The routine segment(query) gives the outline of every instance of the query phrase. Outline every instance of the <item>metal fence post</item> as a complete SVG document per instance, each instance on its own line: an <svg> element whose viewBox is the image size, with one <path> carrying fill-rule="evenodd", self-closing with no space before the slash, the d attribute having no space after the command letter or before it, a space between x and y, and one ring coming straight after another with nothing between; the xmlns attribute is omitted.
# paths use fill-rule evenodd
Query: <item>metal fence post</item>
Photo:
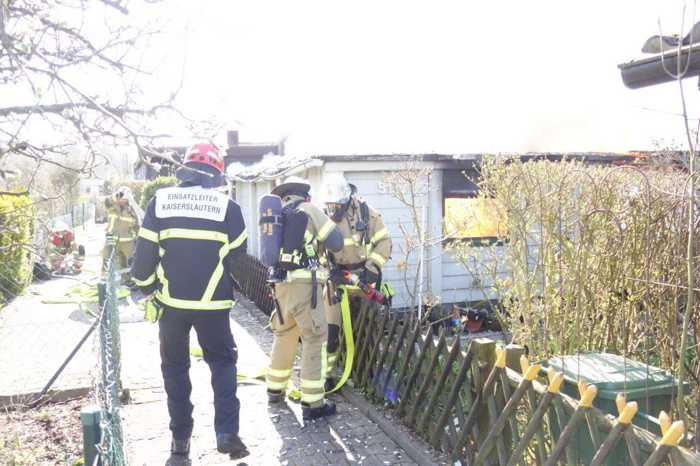
<svg viewBox="0 0 700 466"><path fill-rule="evenodd" d="M98 386L97 398L100 404L101 420L101 435L99 451L102 462L111 466L126 466L126 459L120 413L121 405L119 396L120 386L120 370L121 366L119 316L117 302L118 298L117 291L119 281L114 258L114 241L108 241L108 250L112 251L107 262L106 280L100 284L99 289L100 300L102 307L99 329L101 376Z"/></svg>
<svg viewBox="0 0 700 466"><path fill-rule="evenodd" d="M100 417L100 407L95 405L91 405L82 409L80 415L83 433L83 457L85 465L94 465L101 466L102 463L100 459L95 460L98 455L97 447L101 440Z"/></svg>

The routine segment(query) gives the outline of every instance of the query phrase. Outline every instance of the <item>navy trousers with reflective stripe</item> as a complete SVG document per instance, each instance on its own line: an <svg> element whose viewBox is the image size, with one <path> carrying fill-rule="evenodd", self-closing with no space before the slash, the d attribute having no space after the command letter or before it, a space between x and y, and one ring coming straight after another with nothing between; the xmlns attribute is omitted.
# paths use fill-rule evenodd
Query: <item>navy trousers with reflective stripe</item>
<svg viewBox="0 0 700 466"><path fill-rule="evenodd" d="M192 413L193 407L190 397L192 387L189 375L190 361L190 348L189 339L190 329L194 327L200 345L203 351L203 356L211 371L211 382L214 394L214 404L215 412L214 425L216 433L228 433L239 434L239 401L236 396L236 373L237 349L230 328L229 311L187 311L166 309L159 322L161 366L170 418L170 429L175 439L183 440L191 436L193 425Z"/></svg>

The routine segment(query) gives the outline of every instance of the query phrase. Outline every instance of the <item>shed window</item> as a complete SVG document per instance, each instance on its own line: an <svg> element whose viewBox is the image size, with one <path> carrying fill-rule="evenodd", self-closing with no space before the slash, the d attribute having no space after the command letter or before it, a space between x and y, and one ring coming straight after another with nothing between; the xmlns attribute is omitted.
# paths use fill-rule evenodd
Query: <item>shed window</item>
<svg viewBox="0 0 700 466"><path fill-rule="evenodd" d="M473 241L477 244L489 244L503 238L506 233L506 213L491 199L480 195L477 182L478 176L477 171L445 170L443 174L443 216L446 235L453 240Z"/></svg>

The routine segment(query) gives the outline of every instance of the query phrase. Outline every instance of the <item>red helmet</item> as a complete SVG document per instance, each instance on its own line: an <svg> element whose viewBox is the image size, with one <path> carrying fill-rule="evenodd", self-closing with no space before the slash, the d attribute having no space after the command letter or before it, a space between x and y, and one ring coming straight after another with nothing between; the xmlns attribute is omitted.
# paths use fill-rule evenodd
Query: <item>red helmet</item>
<svg viewBox="0 0 700 466"><path fill-rule="evenodd" d="M202 143L193 145L188 151L185 158L184 163L194 162L203 164L215 168L220 173L222 173L224 169L224 162L223 158L219 153L219 149L213 144Z"/></svg>

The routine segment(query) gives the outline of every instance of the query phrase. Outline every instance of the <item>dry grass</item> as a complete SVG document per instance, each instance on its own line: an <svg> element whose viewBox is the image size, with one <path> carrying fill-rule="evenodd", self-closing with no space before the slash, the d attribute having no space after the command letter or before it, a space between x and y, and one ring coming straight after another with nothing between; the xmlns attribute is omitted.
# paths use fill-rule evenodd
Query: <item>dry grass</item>
<svg viewBox="0 0 700 466"><path fill-rule="evenodd" d="M82 433L80 419L80 409L90 402L87 398L80 398L63 403L51 404L34 409L6 411L0 414L0 464L8 466L63 465L81 464L82 450Z"/></svg>

